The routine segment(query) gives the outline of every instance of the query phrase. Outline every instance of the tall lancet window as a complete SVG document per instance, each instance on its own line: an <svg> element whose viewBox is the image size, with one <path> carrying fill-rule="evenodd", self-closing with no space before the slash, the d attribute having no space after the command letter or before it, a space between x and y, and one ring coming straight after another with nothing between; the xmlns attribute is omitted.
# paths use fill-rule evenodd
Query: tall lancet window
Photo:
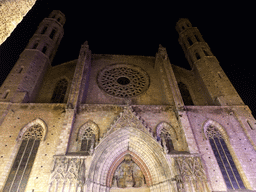
<svg viewBox="0 0 256 192"><path fill-rule="evenodd" d="M191 96L188 89L187 88L187 87L184 83L180 82L178 83L178 87L179 87L182 98L185 105L194 105L193 101L192 100Z"/></svg>
<svg viewBox="0 0 256 192"><path fill-rule="evenodd" d="M221 171L226 184L228 189L245 189L245 188L239 173L236 167L232 157L225 142L223 137L219 131L216 127L210 125L207 129L207 136L209 139L209 141L217 161Z"/></svg>
<svg viewBox="0 0 256 192"><path fill-rule="evenodd" d="M41 125L37 124L36 124L32 126L31 126L23 135L21 144L8 177L5 186L3 190L3 192L14 192L18 191L21 192L25 191L25 190L34 161L34 160L36 156L39 145L43 135L43 129Z"/></svg>
<svg viewBox="0 0 256 192"><path fill-rule="evenodd" d="M65 79L60 79L62 80L58 81L55 87L51 100L52 103L63 103L64 101L64 99L66 94L68 83L69 82Z"/></svg>

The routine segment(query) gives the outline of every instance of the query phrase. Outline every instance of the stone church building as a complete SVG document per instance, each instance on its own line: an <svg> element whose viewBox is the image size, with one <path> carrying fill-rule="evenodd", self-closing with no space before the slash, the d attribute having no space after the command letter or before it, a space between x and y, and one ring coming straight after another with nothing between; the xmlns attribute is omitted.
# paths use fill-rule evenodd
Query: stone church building
<svg viewBox="0 0 256 192"><path fill-rule="evenodd" d="M244 103L227 77L197 28L192 26L188 19L181 19L177 22L176 29L179 34L179 42L192 69L188 70L171 64L165 48L160 45L155 56L139 56L92 54L87 41L82 45L77 59L52 67L51 62L54 57L64 33L65 16L59 11L54 11L43 20L3 84L0 89L0 191L7 192L74 192L185 192L256 191L256 122L249 108Z"/></svg>

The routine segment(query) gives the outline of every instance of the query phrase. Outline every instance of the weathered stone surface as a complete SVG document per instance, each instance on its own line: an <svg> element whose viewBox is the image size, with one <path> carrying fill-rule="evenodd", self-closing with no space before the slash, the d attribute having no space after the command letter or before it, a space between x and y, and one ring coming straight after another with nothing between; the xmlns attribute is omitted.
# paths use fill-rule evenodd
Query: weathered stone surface
<svg viewBox="0 0 256 192"><path fill-rule="evenodd" d="M23 18L27 13L33 6L35 4L36 0L1 0L0 5L0 24L1 22L0 31L0 45L9 37L12 32L16 27L22 20Z"/></svg>

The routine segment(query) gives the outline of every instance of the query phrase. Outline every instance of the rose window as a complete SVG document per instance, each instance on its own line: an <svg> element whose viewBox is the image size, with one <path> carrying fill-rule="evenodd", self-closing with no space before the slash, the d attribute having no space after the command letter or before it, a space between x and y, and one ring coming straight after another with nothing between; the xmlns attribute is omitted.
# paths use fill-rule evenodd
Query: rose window
<svg viewBox="0 0 256 192"><path fill-rule="evenodd" d="M98 77L98 84L100 88L109 94L114 96L126 98L136 96L142 93L148 89L149 85L149 78L146 72L140 68L135 66L123 64L119 64L117 65L113 65L106 68L100 71Z"/></svg>

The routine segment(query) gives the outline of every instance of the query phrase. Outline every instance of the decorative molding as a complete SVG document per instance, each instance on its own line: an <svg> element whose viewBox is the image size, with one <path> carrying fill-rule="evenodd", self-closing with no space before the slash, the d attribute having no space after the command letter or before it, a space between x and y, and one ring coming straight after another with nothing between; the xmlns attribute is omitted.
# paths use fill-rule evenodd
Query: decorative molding
<svg viewBox="0 0 256 192"><path fill-rule="evenodd" d="M107 134L106 132L105 137L115 131L119 129L127 127L131 127L136 128L146 133L151 135L153 138L153 135L152 128L148 127L141 118L136 116L136 115L133 111L131 106L125 106L123 112L121 112L119 118L113 122L113 123L110 128L109 127Z"/></svg>
<svg viewBox="0 0 256 192"><path fill-rule="evenodd" d="M117 113L122 111L123 107L123 106L116 105L112 105L96 104L84 104L80 106L79 107L79 112L91 112L106 111L110 111L117 112Z"/></svg>
<svg viewBox="0 0 256 192"><path fill-rule="evenodd" d="M193 156L191 157L181 156L179 157L175 157L175 164L177 171L180 174L175 178L177 185L178 191L183 191L186 189L185 191L190 191L193 189L192 191L205 192L210 192L209 185L208 187L206 175L204 169L202 165L201 158L199 157Z"/></svg>
<svg viewBox="0 0 256 192"><path fill-rule="evenodd" d="M178 138L177 134L175 130L169 123L165 122L162 122L158 124L156 128L156 133L157 137L161 138L160 137L161 133L164 132L162 133L167 133L167 132L171 135L172 139L178 140Z"/></svg>
<svg viewBox="0 0 256 192"><path fill-rule="evenodd" d="M27 137L32 136L34 136L40 139L41 140L45 140L48 130L46 123L42 120L42 119L38 118L29 123L21 129L16 140L19 141L23 136Z"/></svg>
<svg viewBox="0 0 256 192"><path fill-rule="evenodd" d="M72 189L76 191L79 191L76 189L80 188L84 188L86 179L85 178L86 169L85 164L86 157L84 156L77 158L73 156L54 156L54 162L51 174L49 185L49 191L55 191L66 188L72 191Z"/></svg>
<svg viewBox="0 0 256 192"><path fill-rule="evenodd" d="M82 139L84 132L87 130L85 129L91 128L93 133L94 135L95 133L95 138L97 142L99 138L99 128L97 124L90 120L88 121L79 128L79 131L78 131L76 140L81 140L81 137Z"/></svg>

